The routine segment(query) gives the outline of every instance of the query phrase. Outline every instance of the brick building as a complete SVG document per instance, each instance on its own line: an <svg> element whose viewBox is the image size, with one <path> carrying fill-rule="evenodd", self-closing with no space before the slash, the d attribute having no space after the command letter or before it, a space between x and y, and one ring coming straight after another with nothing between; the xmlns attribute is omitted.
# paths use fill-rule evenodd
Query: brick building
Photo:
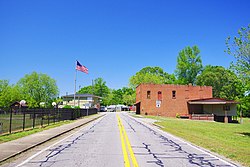
<svg viewBox="0 0 250 167"><path fill-rule="evenodd" d="M230 121L232 116L236 115L236 106L237 102L233 101L229 101L222 99L213 98L212 91L212 86L201 86L183 85L161 84L140 84L136 89L136 113L146 115L158 115L170 117L176 117L177 114L183 116L189 116L197 114L203 114L217 115L222 118L229 117Z"/></svg>

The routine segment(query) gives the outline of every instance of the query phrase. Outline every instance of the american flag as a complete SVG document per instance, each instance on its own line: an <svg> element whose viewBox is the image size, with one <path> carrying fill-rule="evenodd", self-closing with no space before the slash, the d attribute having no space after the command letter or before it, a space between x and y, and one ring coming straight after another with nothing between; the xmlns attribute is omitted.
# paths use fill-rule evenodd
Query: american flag
<svg viewBox="0 0 250 167"><path fill-rule="evenodd" d="M87 74L88 74L88 68L82 65L77 61L76 68L76 70L83 72Z"/></svg>

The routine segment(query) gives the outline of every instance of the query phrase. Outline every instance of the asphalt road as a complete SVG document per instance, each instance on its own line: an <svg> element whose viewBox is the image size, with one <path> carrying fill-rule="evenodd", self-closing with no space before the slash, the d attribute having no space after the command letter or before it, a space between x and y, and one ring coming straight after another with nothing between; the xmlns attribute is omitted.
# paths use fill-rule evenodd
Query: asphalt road
<svg viewBox="0 0 250 167"><path fill-rule="evenodd" d="M35 167L39 166L44 167L77 167L81 166L92 167L108 167L139 166L143 167L150 166L161 167L166 166L170 167L197 166L216 166L225 167L234 165L211 154L205 151L164 132L153 126L143 122L140 118L133 118L126 113L107 113L105 116L93 122L70 135L31 155L15 166L20 166Z"/></svg>

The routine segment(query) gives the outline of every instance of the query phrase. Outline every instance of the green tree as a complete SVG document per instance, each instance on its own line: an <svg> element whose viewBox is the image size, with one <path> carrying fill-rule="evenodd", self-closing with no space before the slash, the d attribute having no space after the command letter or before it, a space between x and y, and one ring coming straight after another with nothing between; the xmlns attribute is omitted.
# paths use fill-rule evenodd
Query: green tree
<svg viewBox="0 0 250 167"><path fill-rule="evenodd" d="M101 97L106 97L109 92L109 89L106 85L106 80L105 82L102 78L98 78L94 80L94 94Z"/></svg>
<svg viewBox="0 0 250 167"><path fill-rule="evenodd" d="M122 104L127 105L133 105L135 102L136 97L136 93L134 89L126 87L123 87L122 90L123 94L122 96L123 100Z"/></svg>
<svg viewBox="0 0 250 167"><path fill-rule="evenodd" d="M9 107L10 103L10 102L6 97L7 94L8 96L10 88L9 81L5 80L0 80L0 107L2 108Z"/></svg>
<svg viewBox="0 0 250 167"><path fill-rule="evenodd" d="M188 83L194 84L197 76L202 70L202 62L199 49L197 46L193 46L192 48L188 46L179 52L179 54L177 58L177 64L175 72L179 84L190 84Z"/></svg>
<svg viewBox="0 0 250 167"><path fill-rule="evenodd" d="M241 78L248 92L250 92L250 23L246 28L244 27L238 30L238 36L235 36L232 40L230 36L226 39L227 53L230 55L234 56L236 60L236 62L232 63L231 69L232 68L235 72L236 70L237 75Z"/></svg>
<svg viewBox="0 0 250 167"><path fill-rule="evenodd" d="M204 85L213 87L213 96L219 98L224 98L234 100L239 100L242 96L243 98L244 90L243 85L241 80L231 71L221 66L215 66L207 65L202 72L197 78L196 84L199 85L204 86Z"/></svg>
<svg viewBox="0 0 250 167"><path fill-rule="evenodd" d="M242 115L245 117L250 117L250 94L249 94L247 95L246 95L242 98L240 100L240 105L239 109L242 111Z"/></svg>
<svg viewBox="0 0 250 167"><path fill-rule="evenodd" d="M110 104L116 105L119 104L123 104L123 93L122 89L118 89L116 90L112 90L111 94L112 92L112 98L110 102Z"/></svg>
<svg viewBox="0 0 250 167"><path fill-rule="evenodd" d="M91 86L86 86L80 89L77 93L86 94L91 94L102 97L102 101L101 104L104 105L108 105L110 102L110 90L106 84L106 80L105 82L102 78L97 78L93 81L93 85Z"/></svg>
<svg viewBox="0 0 250 167"><path fill-rule="evenodd" d="M39 74L35 72L26 75L17 82L19 83L17 83L20 88L21 92L26 100L30 108L31 107L39 107L40 102L44 102L48 104L49 104L50 101L58 95L58 88L56 84L56 81L45 74Z"/></svg>
<svg viewBox="0 0 250 167"><path fill-rule="evenodd" d="M243 87L244 85L245 92L244 96L240 99L241 105L240 103L240 107L243 112L243 116L247 116L250 117L250 23L247 27L243 27L238 30L238 34L234 38L228 37L226 40L226 44L227 48L226 52L230 55L234 56L236 60L236 62L232 62L230 67L237 75L241 80L243 83Z"/></svg>
<svg viewBox="0 0 250 167"><path fill-rule="evenodd" d="M106 97L102 99L102 105L106 106L111 105L112 105L112 100L114 95L113 94L111 89L110 88L109 92Z"/></svg>
<svg viewBox="0 0 250 167"><path fill-rule="evenodd" d="M93 88L94 90L93 86L86 86L82 88L76 93L81 94L95 94L92 92L94 92Z"/></svg>
<svg viewBox="0 0 250 167"><path fill-rule="evenodd" d="M175 82L175 78L174 75L171 75L165 72L164 71L162 68L158 67L146 67L142 69L133 76L131 77L129 81L129 85L133 88L135 88L139 85L143 83L163 84L171 84Z"/></svg>
<svg viewBox="0 0 250 167"><path fill-rule="evenodd" d="M115 105L120 104L129 105L133 105L135 102L135 90L131 88L125 87L121 88L123 89L111 90L110 97L108 104L111 105L111 104Z"/></svg>
<svg viewBox="0 0 250 167"><path fill-rule="evenodd" d="M109 93L109 89L106 84L106 80L105 82L102 78L97 78L93 81L93 85L91 86L86 86L82 88L78 91L78 93L85 94L93 94L97 96L104 97Z"/></svg>
<svg viewBox="0 0 250 167"><path fill-rule="evenodd" d="M20 101L22 98L21 94L20 93L19 87L14 85L10 85L9 82L10 81L4 80L0 80L0 107L3 108L9 107L12 103L16 101Z"/></svg>

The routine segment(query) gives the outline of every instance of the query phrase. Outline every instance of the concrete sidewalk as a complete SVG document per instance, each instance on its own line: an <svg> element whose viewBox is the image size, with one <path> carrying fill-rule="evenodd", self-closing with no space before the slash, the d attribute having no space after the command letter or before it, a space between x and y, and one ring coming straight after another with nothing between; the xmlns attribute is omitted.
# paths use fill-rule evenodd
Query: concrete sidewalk
<svg viewBox="0 0 250 167"><path fill-rule="evenodd" d="M21 138L8 142L0 144L0 163L19 154L43 143L70 131L81 126L86 124L99 118L105 115L104 113L100 113L102 114L98 114L88 117L89 118L84 118L74 121L73 123L67 124L40 132Z"/></svg>

